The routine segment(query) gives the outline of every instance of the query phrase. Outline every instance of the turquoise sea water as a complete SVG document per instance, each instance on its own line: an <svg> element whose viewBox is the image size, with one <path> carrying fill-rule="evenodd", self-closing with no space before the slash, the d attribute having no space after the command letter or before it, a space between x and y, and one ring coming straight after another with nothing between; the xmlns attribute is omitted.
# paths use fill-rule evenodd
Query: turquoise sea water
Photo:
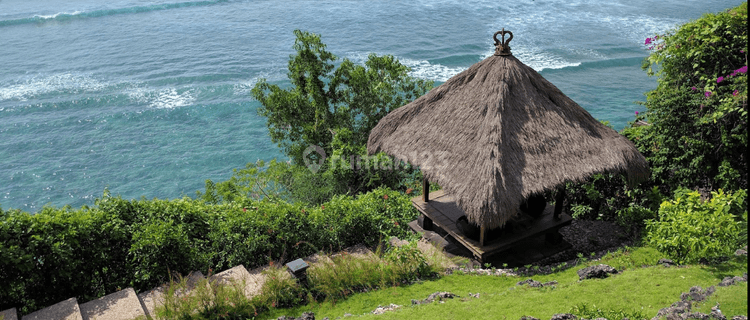
<svg viewBox="0 0 750 320"><path fill-rule="evenodd" d="M248 94L259 77L284 86L288 58L292 51L294 28L320 33L329 50L341 58L363 62L369 52L393 55L412 68L412 75L442 82L494 52L490 36L502 27L515 33L511 45L515 56L538 71L599 120L608 120L619 131L641 107L633 102L645 100L643 94L657 85L639 67L646 54L644 39L698 17L705 12L715 12L738 5L740 1L539 0L517 1L278 1L228 0L186 1L0 0L0 206L35 212L47 204L55 206L92 204L105 188L126 198L176 198L202 189L205 179L225 180L233 169L260 159L284 158L267 134L264 119L256 114L257 103Z"/></svg>

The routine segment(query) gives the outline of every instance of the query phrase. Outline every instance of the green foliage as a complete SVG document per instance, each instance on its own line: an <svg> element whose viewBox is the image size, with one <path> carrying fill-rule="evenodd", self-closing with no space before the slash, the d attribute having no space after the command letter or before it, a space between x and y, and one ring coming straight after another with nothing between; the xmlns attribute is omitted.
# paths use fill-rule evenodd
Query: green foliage
<svg viewBox="0 0 750 320"><path fill-rule="evenodd" d="M277 143L296 165L304 165L303 152L311 145L321 146L328 156L333 150L331 143L338 132L344 128L352 133L347 142L353 146L365 145L370 131L381 118L391 111L426 93L432 86L432 82L409 77L407 67L390 55L382 56L370 54L364 66L357 65L345 58L337 68L333 64L338 58L328 51L317 34L295 30L295 55L290 56L288 77L292 84L291 88L285 89L261 79L252 90L252 96L262 104L259 114L268 118L269 133L273 142Z"/></svg>
<svg viewBox="0 0 750 320"><path fill-rule="evenodd" d="M659 219L646 222L648 234L646 238L647 243L680 263L693 263L702 258L709 259L731 255L739 245L739 220L747 218L746 203L746 193L743 189L732 193L724 194L722 190L712 193L711 200L703 201L698 191L691 191L687 189L679 189L675 194L675 200L663 202L659 210Z"/></svg>
<svg viewBox="0 0 750 320"><path fill-rule="evenodd" d="M400 170L387 165L361 168L359 159L369 159L365 147L370 132L380 119L393 110L426 93L433 86L433 82L414 78L408 75L409 68L390 55L382 56L370 54L363 67L347 59L335 66L336 57L326 50L326 45L322 43L319 35L295 30L295 55L290 56L288 77L293 86L285 89L261 79L252 90L252 94L262 105L258 110L259 114L268 118L267 123L270 137L291 160L291 165L276 167L286 172L273 172L284 179L275 181L284 187L290 199L317 205L329 199L335 194L353 195L371 190L378 186L399 187L404 177L413 175L414 169ZM382 154L376 156L382 165L386 157ZM305 172L303 168L313 168L312 172ZM251 186L262 191L262 186Z"/></svg>
<svg viewBox="0 0 750 320"><path fill-rule="evenodd" d="M656 218L663 196L669 196L680 186L705 192L722 188L729 191L747 188L746 154L747 150L747 4L718 14L708 14L699 19L683 25L674 31L647 39L646 43L651 51L643 66L649 74L659 76L657 89L647 93L647 112L638 114L629 127L620 132L630 140L647 159L652 174L651 179L634 187L627 186L618 174L596 174L583 183L569 183L566 188L567 201L566 209L578 218L612 220L627 228L631 236L639 236L645 220ZM645 119L651 124L646 126L634 125Z"/></svg>
<svg viewBox="0 0 750 320"><path fill-rule="evenodd" d="M21 307L21 313L27 313L74 296L83 302L114 292L119 288L134 287L137 291L148 290L169 280L171 273L187 274L192 271L222 270L241 264L250 268L280 260L312 254L319 248L336 250L359 243L374 245L383 237L405 236L408 222L417 217L408 196L386 188L379 188L356 197L338 196L316 207L268 199L234 198L235 202L216 204L187 198L171 200L126 200L106 194L91 208L85 207L77 210L46 208L34 215L16 210L0 211L0 282L10 290L0 290L0 308ZM299 245L303 241L313 246Z"/></svg>
<svg viewBox="0 0 750 320"><path fill-rule="evenodd" d="M570 183L566 186L567 209L576 219L597 219L617 222L621 226L627 229L631 236L638 236L643 227L643 220L655 217L663 197L661 190L651 180L634 187L628 187L623 177L618 174L595 174L586 181L578 184Z"/></svg>
<svg viewBox="0 0 750 320"><path fill-rule="evenodd" d="M652 51L643 66L650 74L659 76L657 89L647 93L647 112L638 116L636 120L647 119L651 126L626 129L624 134L630 138L647 158L650 163L654 180L674 190L679 187L734 190L747 188L747 64L747 4L743 2L739 7L716 14L707 14L699 19L683 25L675 31L647 39L647 43L653 41Z"/></svg>

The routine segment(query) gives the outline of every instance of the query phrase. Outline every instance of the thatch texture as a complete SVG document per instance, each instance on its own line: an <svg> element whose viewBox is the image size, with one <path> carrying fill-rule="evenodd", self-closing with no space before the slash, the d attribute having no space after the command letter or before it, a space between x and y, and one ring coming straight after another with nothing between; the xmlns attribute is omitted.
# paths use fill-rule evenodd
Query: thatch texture
<svg viewBox="0 0 750 320"><path fill-rule="evenodd" d="M553 189L567 181L581 181L597 172L622 172L627 174L629 182L634 183L647 179L648 173L647 162L632 143L612 129L603 125L539 74L512 56L499 56L495 55L475 64L414 101L393 111L383 118L370 133L367 149L371 155L381 151L419 167L429 180L437 182L457 199L457 205L464 211L471 222L491 228L500 227L518 212L519 204L528 196Z"/></svg>

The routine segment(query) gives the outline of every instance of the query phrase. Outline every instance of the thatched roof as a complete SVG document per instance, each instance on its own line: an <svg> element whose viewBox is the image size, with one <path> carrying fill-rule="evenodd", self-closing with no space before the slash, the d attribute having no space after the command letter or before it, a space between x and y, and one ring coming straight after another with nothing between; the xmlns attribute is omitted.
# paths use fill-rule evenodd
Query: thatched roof
<svg viewBox="0 0 750 320"><path fill-rule="evenodd" d="M538 73L511 55L493 55L473 65L416 100L389 113L370 132L367 149L370 155L381 151L420 167L425 177L440 184L445 190L455 196L457 204L466 214L469 221L491 228L502 226L517 213L520 203L528 196L553 189L566 182L584 180L594 173L605 172L624 172L631 184L645 180L649 173L646 160L629 140L602 124Z"/></svg>

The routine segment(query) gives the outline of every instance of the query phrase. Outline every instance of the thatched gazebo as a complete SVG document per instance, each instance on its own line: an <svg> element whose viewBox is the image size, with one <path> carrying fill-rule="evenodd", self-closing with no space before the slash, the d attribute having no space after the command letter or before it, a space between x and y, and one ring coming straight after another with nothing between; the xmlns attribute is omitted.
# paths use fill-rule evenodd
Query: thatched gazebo
<svg viewBox="0 0 750 320"><path fill-rule="evenodd" d="M501 227L519 212L519 205L530 196L560 187L566 182L583 181L594 173L617 172L626 174L629 183L636 183L646 179L649 172L646 160L631 142L614 130L602 124L538 73L514 57L508 45L513 36L509 31L502 30L494 34L496 49L495 54L473 65L416 100L393 111L380 120L370 133L367 148L369 155L380 151L420 167L425 178L440 184L445 192L453 197L458 208L464 212L469 221L485 229ZM502 34L502 42L496 38Z"/></svg>

